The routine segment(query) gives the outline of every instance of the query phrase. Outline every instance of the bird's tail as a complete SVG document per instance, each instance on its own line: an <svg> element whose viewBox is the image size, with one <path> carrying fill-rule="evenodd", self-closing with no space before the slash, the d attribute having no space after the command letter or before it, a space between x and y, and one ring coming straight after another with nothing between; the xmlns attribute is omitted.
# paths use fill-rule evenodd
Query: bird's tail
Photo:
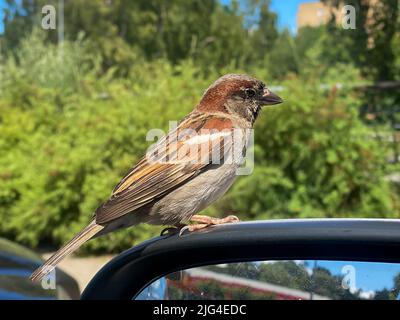
<svg viewBox="0 0 400 320"><path fill-rule="evenodd" d="M40 267L33 272L29 278L33 281L40 281L44 276L52 271L56 266L60 262L68 255L75 251L85 242L91 238L101 230L105 227L100 225L97 225L94 219L91 223L76 235L66 244L56 252Z"/></svg>

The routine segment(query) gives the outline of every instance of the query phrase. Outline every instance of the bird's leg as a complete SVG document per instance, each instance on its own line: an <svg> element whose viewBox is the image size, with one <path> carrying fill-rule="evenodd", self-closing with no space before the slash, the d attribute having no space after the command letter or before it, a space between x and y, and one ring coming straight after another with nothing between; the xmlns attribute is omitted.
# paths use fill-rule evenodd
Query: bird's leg
<svg viewBox="0 0 400 320"><path fill-rule="evenodd" d="M180 230L179 234L180 236L187 230L190 232L202 229L207 227L211 225L216 225L220 224L231 223L240 221L239 218L233 215L228 216L224 218L219 218L211 217L203 215L193 215L190 219L190 221L195 222L198 224L194 224L185 226Z"/></svg>

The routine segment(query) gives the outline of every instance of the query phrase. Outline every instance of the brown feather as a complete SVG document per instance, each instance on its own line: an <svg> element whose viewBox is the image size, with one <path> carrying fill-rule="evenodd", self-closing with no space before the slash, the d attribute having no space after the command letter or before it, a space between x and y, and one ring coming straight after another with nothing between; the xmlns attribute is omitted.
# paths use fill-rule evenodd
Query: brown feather
<svg viewBox="0 0 400 320"><path fill-rule="evenodd" d="M228 113L228 110L226 108L226 103L232 96L232 94L238 93L242 88L252 87L257 84L257 80L253 78L246 75L229 74L220 78L207 89L204 94L197 108L198 111L207 112L221 112Z"/></svg>
<svg viewBox="0 0 400 320"><path fill-rule="evenodd" d="M99 224L104 224L119 218L124 215L139 209L144 206L161 197L167 192L179 186L197 175L210 164L212 152L212 147L221 149L223 151L218 153L221 157L230 149L226 145L221 146L220 143L208 143L209 148L201 148L201 144L196 145L200 153L190 154L190 150L185 151L185 140L178 140L174 149L169 143L174 140L170 137L186 130L196 128L201 135L200 128L208 128L233 129L232 121L222 115L210 118L206 113L197 117L195 122L187 120L182 121L176 130L171 131L167 136L160 140L156 147L153 151L161 150L159 159L162 163L154 162L149 162L145 157L137 164L117 186L111 198L96 210L95 215L96 222ZM183 152L183 157L178 157L176 162L163 162L176 149ZM198 162L202 159L208 159L208 162Z"/></svg>
<svg viewBox="0 0 400 320"><path fill-rule="evenodd" d="M44 276L52 271L56 266L59 263L68 255L76 250L85 242L91 238L101 230L105 227L99 225L92 221L91 223L76 235L66 244L55 253L40 267L33 272L29 278L33 281L40 281Z"/></svg>

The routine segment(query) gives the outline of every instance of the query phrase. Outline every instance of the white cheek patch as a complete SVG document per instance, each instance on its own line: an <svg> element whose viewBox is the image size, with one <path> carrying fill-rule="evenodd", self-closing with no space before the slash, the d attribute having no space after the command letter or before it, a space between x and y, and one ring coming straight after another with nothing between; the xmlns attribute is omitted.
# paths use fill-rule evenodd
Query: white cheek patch
<svg viewBox="0 0 400 320"><path fill-rule="evenodd" d="M225 137L231 135L231 132L229 131L224 131L226 132L221 132L206 134L199 135L192 137L189 139L183 142L184 144L189 145L195 145L202 144L207 142L211 142L222 137Z"/></svg>

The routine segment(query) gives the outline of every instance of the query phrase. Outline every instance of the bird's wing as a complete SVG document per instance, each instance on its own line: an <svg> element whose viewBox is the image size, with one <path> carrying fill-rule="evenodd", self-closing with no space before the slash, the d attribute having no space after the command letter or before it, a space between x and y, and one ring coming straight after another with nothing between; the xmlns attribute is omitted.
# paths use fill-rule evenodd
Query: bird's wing
<svg viewBox="0 0 400 320"><path fill-rule="evenodd" d="M223 116L216 116L210 117L203 114L192 114L192 117L185 118L178 127L170 132L158 142L152 150L134 166L114 189L111 198L96 210L95 215L96 223L103 224L116 219L153 201L188 181L197 175L211 164L222 160L232 148L233 125L230 119ZM218 131L213 130L218 127Z"/></svg>

